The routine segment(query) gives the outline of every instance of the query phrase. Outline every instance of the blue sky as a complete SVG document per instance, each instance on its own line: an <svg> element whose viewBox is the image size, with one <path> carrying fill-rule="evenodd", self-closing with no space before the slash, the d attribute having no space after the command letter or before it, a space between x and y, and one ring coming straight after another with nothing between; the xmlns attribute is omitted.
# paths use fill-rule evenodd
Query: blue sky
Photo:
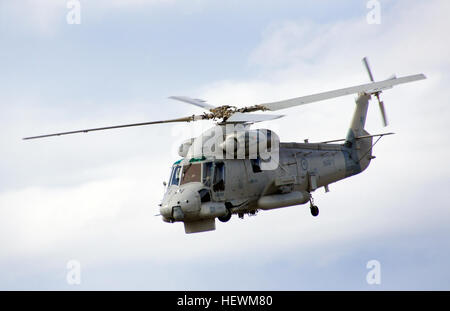
<svg viewBox="0 0 450 311"><path fill-rule="evenodd" d="M447 1L381 1L381 25L366 24L366 1L179 1L175 0L81 1L81 25L67 25L65 1L0 1L0 107L0 147L3 155L0 165L0 289L151 289L206 290L210 289L289 290L385 290L450 289L449 194L448 137L450 110L445 89L450 81L450 45L437 29L450 29L447 13L450 8ZM376 79L424 72L429 79L383 93L391 125L383 130L376 105L370 107L367 125L370 133L392 131L398 134L383 139L375 148L376 159L365 173L330 186L330 194L318 189L315 197L322 214L313 220L306 205L260 213L255 217L218 224L215 232L186 236L181 224L165 224L156 216L163 193L162 180L167 180L171 163L178 159L176 152L179 142L198 133L212 124L164 125L24 142L19 138L50 132L178 117L200 112L196 108L166 99L171 94L205 98L213 104L247 105L282 99L363 83L368 79L360 60L368 55ZM275 130L283 141L324 140L344 137L354 108L351 96L286 111L287 117L261 125ZM367 262L373 258L381 263L382 282L379 286L366 284ZM66 284L66 262L74 259L81 263L81 285Z"/></svg>

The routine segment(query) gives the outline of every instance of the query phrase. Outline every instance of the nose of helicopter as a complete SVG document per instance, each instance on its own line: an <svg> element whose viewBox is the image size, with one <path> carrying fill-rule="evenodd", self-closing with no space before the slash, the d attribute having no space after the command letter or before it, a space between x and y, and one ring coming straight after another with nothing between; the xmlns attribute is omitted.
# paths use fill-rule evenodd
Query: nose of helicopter
<svg viewBox="0 0 450 311"><path fill-rule="evenodd" d="M200 210L201 206L201 202L199 192L203 187L201 183L194 182L179 186L176 190L168 191L168 192L163 200L160 210L160 214L163 216L163 220L170 222L175 221L182 221L190 218L198 214Z"/></svg>

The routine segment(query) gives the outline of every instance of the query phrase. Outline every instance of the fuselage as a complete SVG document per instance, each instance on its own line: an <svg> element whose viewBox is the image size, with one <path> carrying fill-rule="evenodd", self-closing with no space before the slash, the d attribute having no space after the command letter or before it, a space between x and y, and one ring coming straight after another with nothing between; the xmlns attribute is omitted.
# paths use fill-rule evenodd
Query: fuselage
<svg viewBox="0 0 450 311"><path fill-rule="evenodd" d="M227 208L233 213L241 214L248 213L253 213L260 209L268 209L307 203L311 193L317 189L358 173L364 170L368 165L370 158L364 162L358 159L358 151L355 146L349 147L344 144L280 143L278 164L276 168L272 170L261 169L261 159L234 159L194 158L187 162L179 161L174 163L166 192L163 199L160 210L164 220L169 222L180 221L194 221L204 218L221 216ZM202 212L202 205L208 205L208 210L212 205L217 213ZM266 201L260 199L269 196L276 202L271 205L262 204ZM304 201L299 195L297 200L289 193L299 193L303 195Z"/></svg>

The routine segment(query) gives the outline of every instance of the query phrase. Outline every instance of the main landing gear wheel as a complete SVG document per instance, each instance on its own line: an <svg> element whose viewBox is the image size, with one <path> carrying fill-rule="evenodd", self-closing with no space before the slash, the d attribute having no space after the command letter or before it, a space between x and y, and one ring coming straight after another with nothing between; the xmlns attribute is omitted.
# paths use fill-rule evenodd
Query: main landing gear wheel
<svg viewBox="0 0 450 311"><path fill-rule="evenodd" d="M316 217L317 216L319 215L319 208L317 206L313 205L310 208L312 216Z"/></svg>
<svg viewBox="0 0 450 311"><path fill-rule="evenodd" d="M311 195L310 200L310 208L312 216L316 217L317 216L319 215L319 208L315 205L314 204L314 200Z"/></svg>
<svg viewBox="0 0 450 311"><path fill-rule="evenodd" d="M219 221L223 222L227 222L231 219L232 215L232 214L229 208L227 208L227 214L226 214L222 216L217 217Z"/></svg>

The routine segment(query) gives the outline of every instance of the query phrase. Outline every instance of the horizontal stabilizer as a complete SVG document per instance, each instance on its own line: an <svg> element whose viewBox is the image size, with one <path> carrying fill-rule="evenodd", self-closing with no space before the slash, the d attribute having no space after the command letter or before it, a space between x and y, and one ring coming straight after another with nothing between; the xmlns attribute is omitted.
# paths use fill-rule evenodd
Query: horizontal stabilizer
<svg viewBox="0 0 450 311"><path fill-rule="evenodd" d="M355 137L355 139L361 139L375 137L379 137L391 135L396 134L392 132L389 133L385 133L372 135L364 135ZM347 140L344 137L343 139L339 139L327 141L321 142L319 143L331 143L343 141Z"/></svg>

